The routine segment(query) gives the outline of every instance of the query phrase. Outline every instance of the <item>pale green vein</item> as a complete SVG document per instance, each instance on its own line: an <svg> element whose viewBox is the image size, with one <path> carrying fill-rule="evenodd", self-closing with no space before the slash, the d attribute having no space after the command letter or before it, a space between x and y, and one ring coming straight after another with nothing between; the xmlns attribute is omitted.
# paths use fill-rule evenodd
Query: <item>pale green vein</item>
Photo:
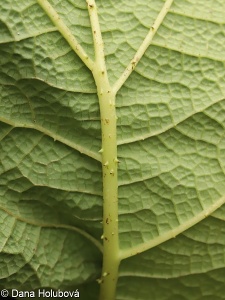
<svg viewBox="0 0 225 300"><path fill-rule="evenodd" d="M11 127L10 127L6 130L4 132L0 137L0 141L2 141L13 129L12 125Z"/></svg>
<svg viewBox="0 0 225 300"><path fill-rule="evenodd" d="M90 19L92 31L94 45L95 57L95 61L96 65L95 68L98 68L100 71L105 72L106 72L105 60L104 47L103 41L102 38L100 26L98 18L97 10L96 6L95 1L91 0L86 0Z"/></svg>
<svg viewBox="0 0 225 300"><path fill-rule="evenodd" d="M46 135L52 138L53 138L54 141L58 141L64 144L81 153L96 160L100 162L102 161L101 156L99 153L96 153L88 149L84 148L84 147L73 142L68 139L64 138L64 137L49 130L41 126L36 123L25 123L15 122L2 117L0 117L0 121L4 122L4 123L12 126L15 128L23 128L34 129L45 134Z"/></svg>
<svg viewBox="0 0 225 300"><path fill-rule="evenodd" d="M42 8L49 17L58 30L62 35L74 51L80 58L89 69L92 70L93 68L93 62L79 43L70 30L65 24L62 20L59 15L56 11L47 0L37 0L37 1Z"/></svg>
<svg viewBox="0 0 225 300"><path fill-rule="evenodd" d="M99 300L115 300L116 288L120 260L118 258L119 250L118 227L118 177L117 172L118 168L117 151L117 137L115 95L112 91L109 83L105 61L104 46L102 38L98 16L97 8L95 0L86 0L90 18L95 52L95 58L94 67L92 72L95 80L98 95L101 119L102 141L102 146L101 150L102 156L103 192L103 252L102 275L98 282L100 283L100 293Z"/></svg>
<svg viewBox="0 0 225 300"><path fill-rule="evenodd" d="M31 38L47 34L48 33L55 32L58 30L54 27L52 28L47 29L45 28L46 29L41 28L35 32L31 34L26 34L26 36L23 32L23 34L17 33L18 34L14 37L16 42Z"/></svg>
<svg viewBox="0 0 225 300"><path fill-rule="evenodd" d="M23 218L16 216L6 209L2 207L0 207L1 210L5 212L9 215L13 217L15 220L23 222L27 224L43 228L48 228L65 229L76 232L83 236L91 242L102 252L103 252L103 248L102 245L98 240L93 237L88 233L81 229L77 227L64 224L56 224L44 223L40 223L33 221L27 220Z"/></svg>
<svg viewBox="0 0 225 300"><path fill-rule="evenodd" d="M166 1L163 7L157 17L155 21L150 28L150 29L148 33L143 42L130 62L121 76L113 86L113 90L116 94L123 85L124 83L128 78L140 60L151 43L155 34L162 23L170 8L173 2L173 0L166 0Z"/></svg>
<svg viewBox="0 0 225 300"><path fill-rule="evenodd" d="M121 250L120 252L120 256L121 260L122 260L141 253L150 249L172 238L174 238L179 234L190 228L204 219L210 215L225 203L225 196L223 196L217 201L209 207L208 207L203 210L198 214L177 227L153 239L146 242L130 248L126 250Z"/></svg>

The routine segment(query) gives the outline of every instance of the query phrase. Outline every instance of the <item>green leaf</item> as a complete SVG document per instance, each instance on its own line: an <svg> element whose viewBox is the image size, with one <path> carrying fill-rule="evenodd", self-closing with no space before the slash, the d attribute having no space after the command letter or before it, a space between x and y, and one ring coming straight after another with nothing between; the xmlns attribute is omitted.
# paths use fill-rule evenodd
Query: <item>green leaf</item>
<svg viewBox="0 0 225 300"><path fill-rule="evenodd" d="M204 0L102 1L23 0L19 1L5 0L0 5L0 288L36 292L40 289L72 291L79 290L81 299L88 300L147 300L220 300L224 299L225 269L225 137L225 68L224 64L225 50L224 0Z"/></svg>

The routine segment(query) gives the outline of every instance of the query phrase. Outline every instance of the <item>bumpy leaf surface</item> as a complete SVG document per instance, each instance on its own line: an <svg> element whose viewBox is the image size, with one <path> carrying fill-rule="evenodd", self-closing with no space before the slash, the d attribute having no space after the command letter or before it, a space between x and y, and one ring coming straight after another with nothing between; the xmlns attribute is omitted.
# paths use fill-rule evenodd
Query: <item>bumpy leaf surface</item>
<svg viewBox="0 0 225 300"><path fill-rule="evenodd" d="M225 299L224 289L225 281L225 166L225 26L224 22L225 4L224 0L175 0L172 6L149 47L135 69L119 91L116 100L118 122L119 186L119 226L121 251L127 255L120 267L116 300L218 300ZM98 286L96 279L100 277L102 257L101 249L102 189L101 158L98 152L101 147L101 131L99 107L95 84L91 73L70 47L35 0L5 1L0 2L0 270L0 287L28 290L47 288L71 290L78 288L83 300L98 299ZM109 1L97 0L97 4L104 43L109 78L111 85L117 81L139 47L164 4L162 0ZM50 2L90 57L95 58L90 23L85 1L54 0Z"/></svg>

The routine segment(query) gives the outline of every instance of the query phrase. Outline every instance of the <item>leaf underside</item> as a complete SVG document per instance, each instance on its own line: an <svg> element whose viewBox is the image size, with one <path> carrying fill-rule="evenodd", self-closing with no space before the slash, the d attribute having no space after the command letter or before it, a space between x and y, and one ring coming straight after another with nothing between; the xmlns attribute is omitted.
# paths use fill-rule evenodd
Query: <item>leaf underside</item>
<svg viewBox="0 0 225 300"><path fill-rule="evenodd" d="M127 253L127 258L121 262L116 300L140 299L171 300L224 299L225 269L225 231L224 227L225 215L225 120L225 47L224 0L174 1L173 5L141 60L117 94L116 103L118 120L119 196L119 220L120 246L122 253ZM96 280L101 273L102 191L101 158L98 152L101 147L101 131L99 107L95 84L91 73L70 47L35 0L16 1L6 0L0 4L0 272L0 287L30 290L41 288L79 289L82 299L97 299L98 287ZM109 79L112 85L117 81L144 39L164 3L160 0L147 1L141 0L103 1L97 1ZM90 23L85 1L68 1L58 0L50 2L90 57L95 58Z"/></svg>

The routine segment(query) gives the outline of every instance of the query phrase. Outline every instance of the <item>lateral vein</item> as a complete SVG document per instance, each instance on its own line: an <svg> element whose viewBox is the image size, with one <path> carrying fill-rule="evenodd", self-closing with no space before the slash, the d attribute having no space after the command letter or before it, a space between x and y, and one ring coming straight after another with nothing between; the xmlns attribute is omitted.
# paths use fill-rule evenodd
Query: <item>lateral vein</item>
<svg viewBox="0 0 225 300"><path fill-rule="evenodd" d="M121 76L116 82L113 87L113 90L115 94L116 94L133 71L140 60L151 43L155 34L162 23L170 8L173 2L173 0L166 0L166 1L157 17L155 21L150 28L150 29L142 44L140 46L136 53L126 68Z"/></svg>
<svg viewBox="0 0 225 300"><path fill-rule="evenodd" d="M47 0L37 0L37 1L42 8L46 13L58 30L62 35L74 51L88 68L91 70L93 69L94 62L92 61L83 48L79 43L70 30L65 24L56 11Z"/></svg>

